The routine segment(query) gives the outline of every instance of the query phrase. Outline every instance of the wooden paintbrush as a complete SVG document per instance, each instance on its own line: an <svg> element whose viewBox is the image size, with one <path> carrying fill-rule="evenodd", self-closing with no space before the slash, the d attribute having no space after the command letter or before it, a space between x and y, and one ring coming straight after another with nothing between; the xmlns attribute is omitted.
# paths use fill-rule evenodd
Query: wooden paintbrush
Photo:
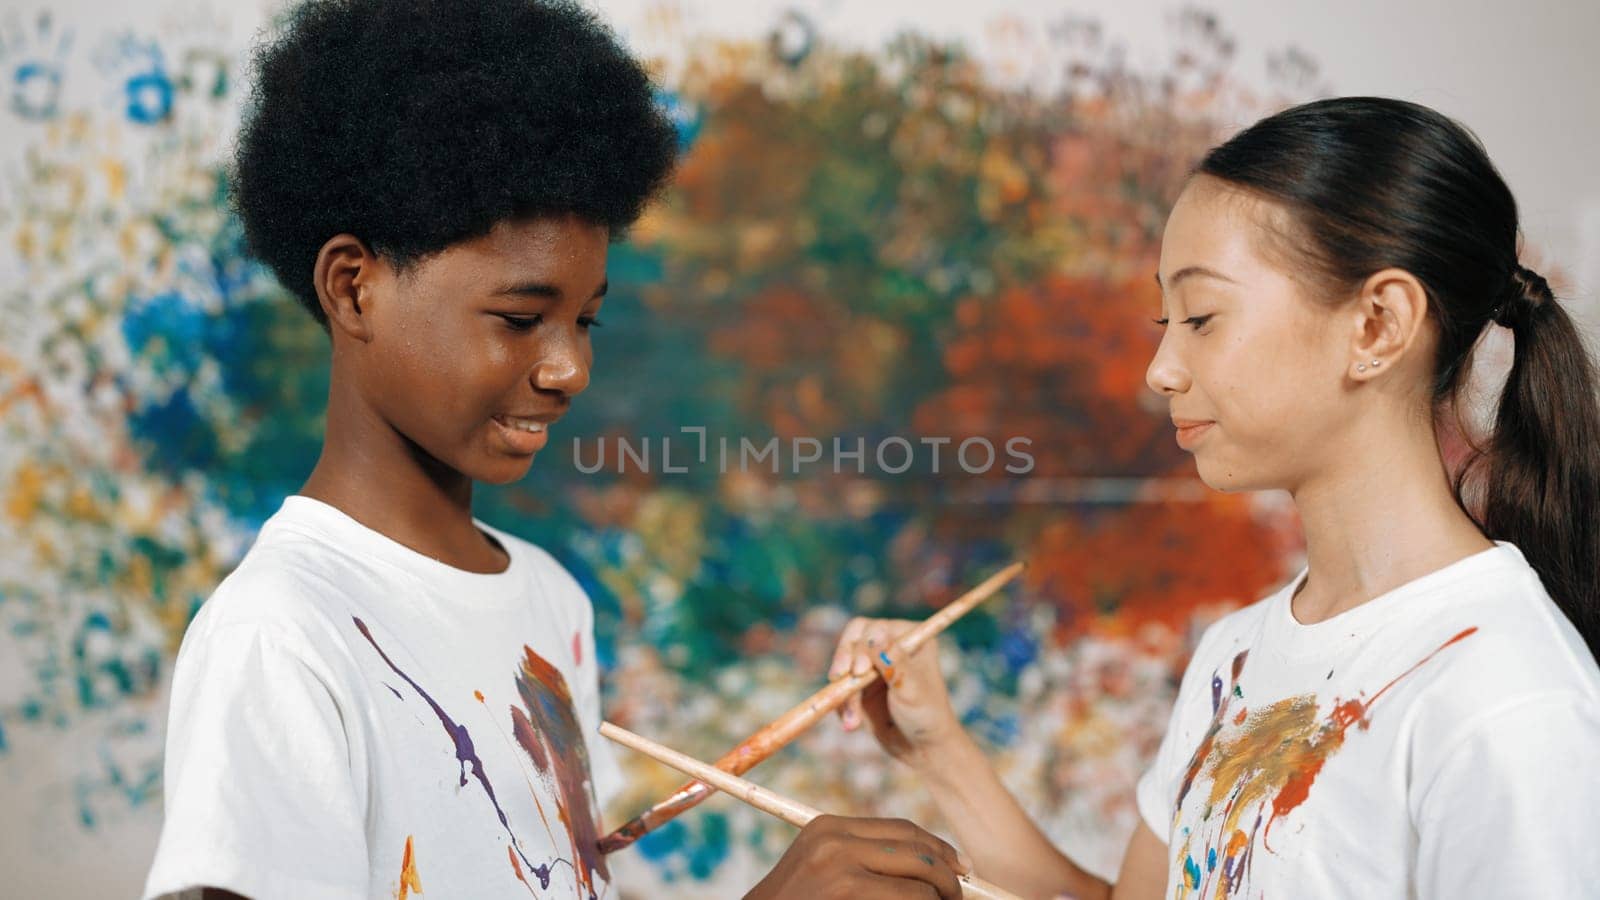
<svg viewBox="0 0 1600 900"><path fill-rule="evenodd" d="M712 766L608 722L603 722L599 732L607 738L649 756L702 782L736 797L754 807L798 827L803 827L822 813L818 810ZM969 874L959 876L964 897L982 900L1021 900L1017 896Z"/></svg>
<svg viewBox="0 0 1600 900"><path fill-rule="evenodd" d="M716 769L738 775L747 771L776 752L879 678L875 669L866 673L847 675L832 682L754 734L715 762ZM1027 563L1019 561L1010 564L932 615L895 642L890 651L896 659L905 658L996 592L1025 569ZM705 783L694 781L682 786L671 795L599 841L600 852L608 854L629 846L640 837L703 801L712 792Z"/></svg>

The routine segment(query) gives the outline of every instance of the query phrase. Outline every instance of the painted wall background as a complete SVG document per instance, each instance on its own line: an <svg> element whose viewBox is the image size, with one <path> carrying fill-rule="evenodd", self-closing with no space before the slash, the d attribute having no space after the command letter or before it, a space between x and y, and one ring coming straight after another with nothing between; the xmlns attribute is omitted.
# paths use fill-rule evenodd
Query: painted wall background
<svg viewBox="0 0 1600 900"><path fill-rule="evenodd" d="M1210 619L1273 588L1298 562L1297 532L1281 498L1213 495L1198 484L1141 380L1156 338L1155 256L1166 209L1187 167L1216 139L1283 104L1329 93L1378 92L1433 103L1477 128L1527 210L1529 242L1586 315L1600 274L1600 173L1586 163L1600 134L1588 48L1600 33L1600 12L1559 5L1343 3L1337 11L1246 2L1194 9L1163 4L740 4L606 3L602 10L657 68L685 150L675 189L616 252L594 381L523 484L480 494L480 516L545 545L575 571L596 602L611 717L702 757L712 757L819 685L836 633L850 614L922 616L1013 556L1035 561L1023 584L956 627L947 657L959 708L1032 812L1085 864L1111 874L1132 824L1131 783L1157 743L1189 644ZM167 676L185 623L315 458L326 386L325 337L242 252L221 167L242 100L241 48L276 7L11 2L0 22L0 689L0 861L9 897L129 896L139 887L157 835ZM792 829L719 799L614 859L638 897L737 896L787 844ZM936 817L913 783L869 742L826 725L755 772L758 781L830 811ZM609 819L632 815L679 779L625 755L635 788ZM719 466L718 441L780 442L780 465ZM1026 437L1031 470L1007 473L1006 440ZM653 447L618 472L617 440Z"/></svg>

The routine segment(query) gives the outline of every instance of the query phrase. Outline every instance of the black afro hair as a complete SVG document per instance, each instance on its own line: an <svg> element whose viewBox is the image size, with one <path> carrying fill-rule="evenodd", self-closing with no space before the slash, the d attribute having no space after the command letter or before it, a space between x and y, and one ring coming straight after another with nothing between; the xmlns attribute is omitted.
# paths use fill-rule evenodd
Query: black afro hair
<svg viewBox="0 0 1600 900"><path fill-rule="evenodd" d="M278 33L255 51L255 82L236 149L232 194L252 251L326 328L312 279L320 246L338 233L352 233L401 268L460 241L485 234L499 221L522 216L575 215L620 236L669 177L676 152L675 129L658 105L647 73L593 14L565 0L309 0L290 11Z"/></svg>

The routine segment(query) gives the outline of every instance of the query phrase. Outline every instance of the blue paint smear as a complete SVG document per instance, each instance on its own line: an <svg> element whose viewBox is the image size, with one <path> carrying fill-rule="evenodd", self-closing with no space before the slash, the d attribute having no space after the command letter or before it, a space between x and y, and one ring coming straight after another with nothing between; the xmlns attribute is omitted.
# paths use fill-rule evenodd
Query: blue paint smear
<svg viewBox="0 0 1600 900"><path fill-rule="evenodd" d="M697 880L707 880L717 867L728 857L730 849L730 830L726 816L720 813L707 813L701 820L701 839L690 853L688 863L689 874Z"/></svg>
<svg viewBox="0 0 1600 900"><path fill-rule="evenodd" d="M686 102L675 92L659 88L655 93L656 104L674 126L677 140L677 148L680 154L686 153L694 144L703 126L704 118L698 105Z"/></svg>
<svg viewBox="0 0 1600 900"><path fill-rule="evenodd" d="M1006 633L1002 636L998 649L1010 675L1017 675L1037 658L1038 648L1031 634L1023 628L1017 628Z"/></svg>
<svg viewBox="0 0 1600 900"><path fill-rule="evenodd" d="M18 66L14 74L11 109L23 118L34 121L45 121L56 117L62 78L60 68L55 65L48 65L38 62L27 62ZM37 91L30 87L29 83L40 79L48 84L42 89ZM29 96L37 92L44 95L45 99L36 103Z"/></svg>
<svg viewBox="0 0 1600 900"><path fill-rule="evenodd" d="M129 120L139 124L152 125L166 121L170 116L173 104L174 92L172 83L163 72L155 71L132 76L125 82L126 114Z"/></svg>
<svg viewBox="0 0 1600 900"><path fill-rule="evenodd" d="M674 819L641 837L635 844L641 854L651 861L661 861L681 851L688 839L688 827L680 820Z"/></svg>

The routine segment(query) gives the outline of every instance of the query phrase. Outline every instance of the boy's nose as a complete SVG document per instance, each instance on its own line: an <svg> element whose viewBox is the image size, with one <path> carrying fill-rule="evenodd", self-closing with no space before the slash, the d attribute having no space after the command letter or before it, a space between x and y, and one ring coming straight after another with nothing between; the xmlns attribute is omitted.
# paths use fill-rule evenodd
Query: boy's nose
<svg viewBox="0 0 1600 900"><path fill-rule="evenodd" d="M558 392L570 396L580 393L587 387L590 377L590 366L587 354L577 347L564 345L547 354L533 369L533 386L539 390Z"/></svg>

